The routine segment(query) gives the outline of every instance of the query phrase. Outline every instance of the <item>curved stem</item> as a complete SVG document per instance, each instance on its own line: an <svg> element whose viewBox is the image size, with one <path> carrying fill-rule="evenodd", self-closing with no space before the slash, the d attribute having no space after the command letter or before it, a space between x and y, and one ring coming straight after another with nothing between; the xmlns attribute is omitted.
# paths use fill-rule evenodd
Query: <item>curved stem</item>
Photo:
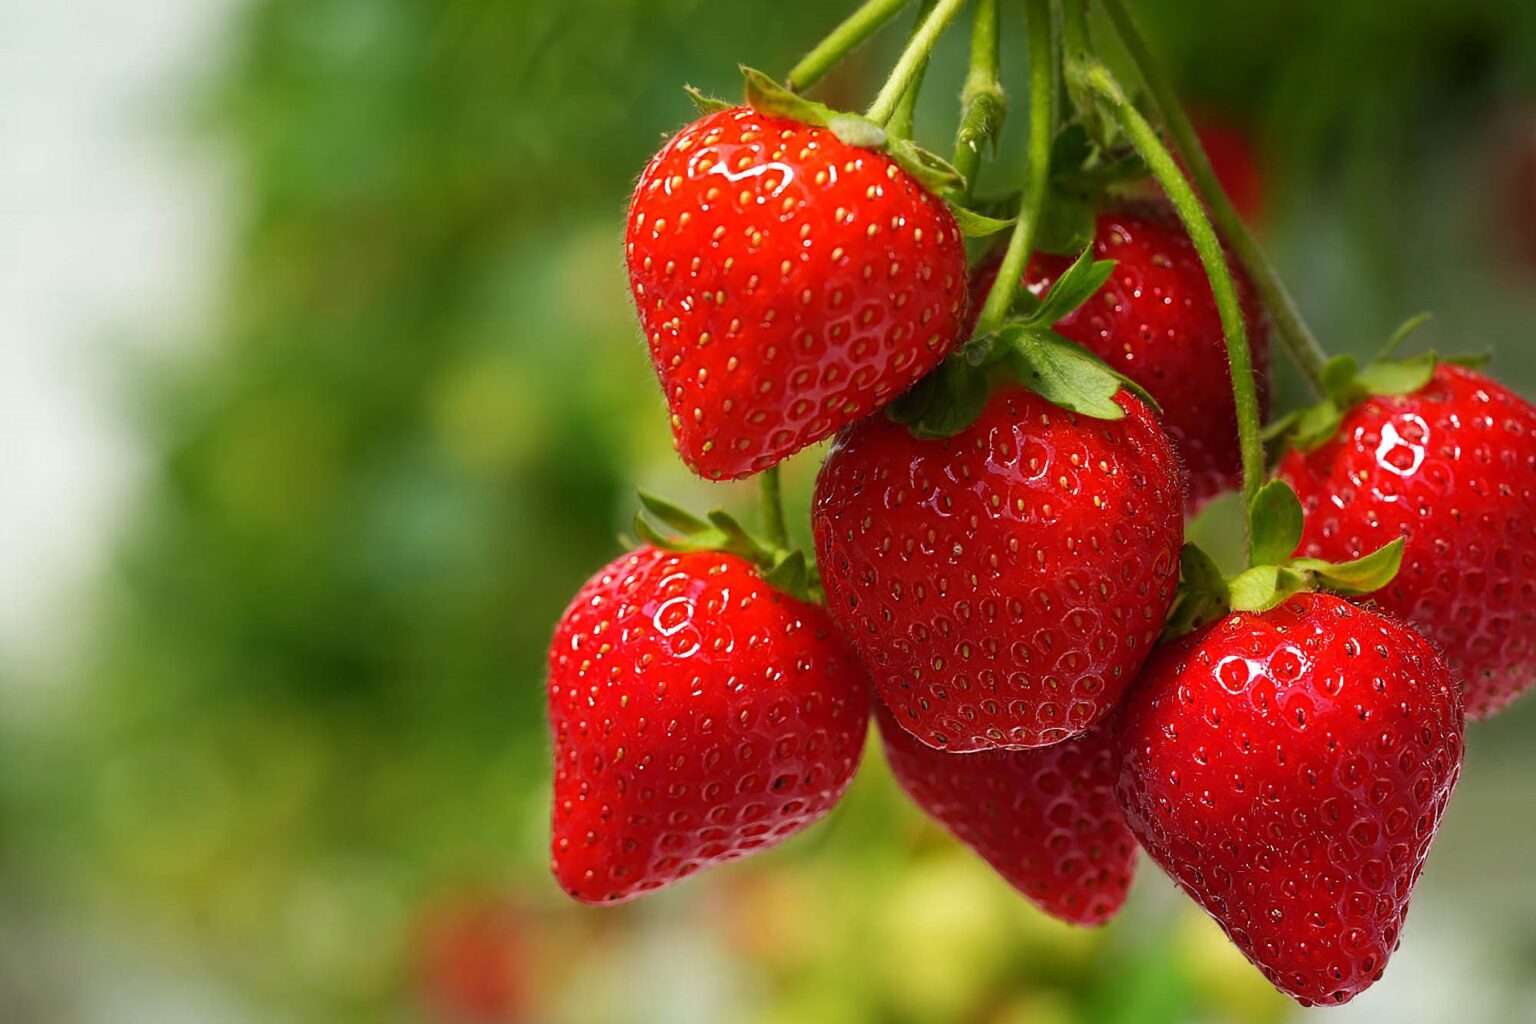
<svg viewBox="0 0 1536 1024"><path fill-rule="evenodd" d="M1195 246L1209 278L1225 336L1242 455L1243 494L1250 505L1265 477L1259 408L1244 320L1236 289L1221 243L1200 199L1153 128L1128 99L1108 69L1096 60L1079 69L1082 86L1099 99L1139 152L1176 209Z"/></svg>
<svg viewBox="0 0 1536 1024"><path fill-rule="evenodd" d="M791 90L801 91L811 86L906 6L912 0L868 0L840 24L796 64L787 77L787 85Z"/></svg>
<svg viewBox="0 0 1536 1024"><path fill-rule="evenodd" d="M937 40L967 0L937 0L932 11L919 25L876 98L866 112L866 118L883 126L889 121L903 95L921 72Z"/></svg>
<svg viewBox="0 0 1536 1024"><path fill-rule="evenodd" d="M1026 180L1017 217L1000 268L979 315L975 332L978 336L996 329L1006 317L1014 302L1033 244L1047 196L1055 113L1055 81L1053 25L1050 0L1026 0L1030 73L1030 121Z"/></svg>
<svg viewBox="0 0 1536 1024"><path fill-rule="evenodd" d="M916 75L902 96L886 127L887 136L904 139L912 137L915 117L915 110L929 61L925 58L919 67ZM936 0L922 0L912 31L914 36L932 11Z"/></svg>
<svg viewBox="0 0 1536 1024"><path fill-rule="evenodd" d="M1168 78L1151 53L1120 0L1102 0L1107 13L1146 86L1156 108L1190 174L1207 203L1213 219L1254 284L1272 318L1282 343L1314 391L1322 395L1321 368L1329 357L1303 320L1298 308L1275 269L1244 224L1218 180L1202 145Z"/></svg>
<svg viewBox="0 0 1536 1024"><path fill-rule="evenodd" d="M961 124L957 132L953 164L965 180L966 199L974 190L975 179L980 165L982 146L994 138L1001 126L1006 101L999 80L999 51L1000 17L998 0L978 0L974 13L969 71L963 88Z"/></svg>
<svg viewBox="0 0 1536 1024"><path fill-rule="evenodd" d="M775 465L759 474L762 526L763 532L771 545L780 550L787 549L789 544L781 490L780 467Z"/></svg>

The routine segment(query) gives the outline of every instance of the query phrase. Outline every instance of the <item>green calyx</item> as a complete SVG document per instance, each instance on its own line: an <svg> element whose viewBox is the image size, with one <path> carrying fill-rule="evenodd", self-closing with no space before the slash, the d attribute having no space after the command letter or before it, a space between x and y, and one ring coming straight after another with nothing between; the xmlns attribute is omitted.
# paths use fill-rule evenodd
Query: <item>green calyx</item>
<svg viewBox="0 0 1536 1024"><path fill-rule="evenodd" d="M757 567L765 582L784 593L803 601L820 602L821 596L815 570L802 550L774 543L750 533L730 514L722 510L713 510L703 519L659 497L640 490L637 494L642 507L634 519L633 530L640 541L666 551L680 553L718 551L739 557ZM646 514L677 533L665 534L651 523Z"/></svg>
<svg viewBox="0 0 1536 1024"><path fill-rule="evenodd" d="M1057 333L1052 326L1096 294L1113 271L1114 261L1093 261L1091 249L1086 249L1029 312L1009 319L998 330L974 338L887 410L887 415L922 438L949 437L966 428L981 414L995 378L1011 379L1064 409L1098 419L1115 420L1127 414L1114 397L1121 389L1130 390L1155 410L1158 404L1134 382L1105 364L1097 355ZM1021 301L1030 293L1021 292Z"/></svg>
<svg viewBox="0 0 1536 1024"><path fill-rule="evenodd" d="M960 202L966 192L964 178L948 161L906 139L892 134L881 125L863 115L837 110L799 95L760 71L742 65L741 70L745 80L745 103L768 116L785 118L828 129L845 144L884 153L926 189L945 201L962 233L971 238L989 237L1010 227L1013 220L990 217ZM734 107L731 103L706 96L692 87L685 89L700 111L707 114Z"/></svg>
<svg viewBox="0 0 1536 1024"><path fill-rule="evenodd" d="M1424 313L1411 318L1398 328L1378 355L1362 367L1354 357L1346 354L1334 356L1322 364L1318 381L1325 396L1319 402L1291 412L1267 425L1264 436L1266 441L1281 440L1287 445L1305 451L1313 450L1329 441L1337 432L1347 410L1369 397L1411 394L1430 382L1440 358L1433 350L1404 359L1391 358L1396 350L1407 337L1431 319L1431 314ZM1474 365L1481 360L1474 357L1455 357L1447 361Z"/></svg>
<svg viewBox="0 0 1536 1024"><path fill-rule="evenodd" d="M1383 587L1395 577L1401 565L1404 543L1401 537L1356 560L1338 563L1307 557L1293 557L1303 532L1303 510L1292 488L1283 481L1271 480L1258 491L1248 511L1252 567L1227 580L1207 553L1193 543L1186 543L1181 554L1180 586L1164 632L1165 639L1184 635L1233 611L1265 612L1299 592L1326 590L1345 595L1364 595Z"/></svg>

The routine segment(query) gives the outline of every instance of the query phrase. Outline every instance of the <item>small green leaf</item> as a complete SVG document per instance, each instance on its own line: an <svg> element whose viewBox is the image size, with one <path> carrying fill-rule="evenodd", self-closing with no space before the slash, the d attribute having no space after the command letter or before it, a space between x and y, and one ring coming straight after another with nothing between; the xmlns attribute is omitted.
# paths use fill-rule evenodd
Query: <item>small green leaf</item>
<svg viewBox="0 0 1536 1024"><path fill-rule="evenodd" d="M884 152L925 188L937 195L944 196L957 190L964 182L962 175L946 160L906 139L885 138ZM869 146L865 148L881 148L876 146Z"/></svg>
<svg viewBox="0 0 1536 1024"><path fill-rule="evenodd" d="M1092 257L1092 246L1084 248L1076 260L1056 281L1041 300L1039 306L1026 322L1031 326L1050 327L1078 308L1091 297L1096 294L1113 273L1116 263L1112 260L1095 261Z"/></svg>
<svg viewBox="0 0 1536 1024"><path fill-rule="evenodd" d="M802 600L809 600L809 577L805 556L802 550L796 549L776 557L772 565L763 572L763 580L776 589Z"/></svg>
<svg viewBox="0 0 1536 1024"><path fill-rule="evenodd" d="M844 113L834 113L826 117L826 126L841 141L849 145L870 149L882 149L888 145L889 140L884 128L856 114Z"/></svg>
<svg viewBox="0 0 1536 1024"><path fill-rule="evenodd" d="M1301 411L1296 420L1293 432L1289 439L1291 444L1302 451L1309 451L1321 446L1335 435L1343 419L1343 413L1339 405L1332 400L1325 400Z"/></svg>
<svg viewBox="0 0 1536 1024"><path fill-rule="evenodd" d="M1296 425L1302 414L1302 410L1293 410L1265 425L1261 433L1261 439L1263 443L1268 444L1289 434Z"/></svg>
<svg viewBox="0 0 1536 1024"><path fill-rule="evenodd" d="M663 550L675 552L691 552L727 549L728 538L719 531L706 528L696 532L689 532L678 535L666 535L657 530L642 514L637 513L633 523L634 532L641 541Z"/></svg>
<svg viewBox="0 0 1536 1024"><path fill-rule="evenodd" d="M985 370L970 364L960 354L951 356L909 391L887 407L886 414L893 421L907 426L915 437L926 439L946 438L958 433L974 422L984 408L988 395L988 382Z"/></svg>
<svg viewBox="0 0 1536 1024"><path fill-rule="evenodd" d="M1275 607L1291 596L1306 589L1308 580L1303 573L1287 566L1275 565L1261 565L1247 570L1232 580L1228 585L1232 610L1260 613Z"/></svg>
<svg viewBox="0 0 1536 1024"><path fill-rule="evenodd" d="M1388 359L1409 336L1432 320L1434 315L1430 312L1426 311L1411 317L1396 329L1381 350L1375 357L1373 362L1380 362Z"/></svg>
<svg viewBox="0 0 1536 1024"><path fill-rule="evenodd" d="M1359 372L1354 380L1364 392L1373 395L1397 395L1415 392L1427 384L1433 375L1437 359L1433 352L1428 352L1406 360L1391 360L1374 362Z"/></svg>
<svg viewBox="0 0 1536 1024"><path fill-rule="evenodd" d="M727 101L707 95L697 88L691 85L685 85L684 90L702 116L726 110L733 109L735 105Z"/></svg>
<svg viewBox="0 0 1536 1024"><path fill-rule="evenodd" d="M1088 350L1047 329L1013 325L1000 332L998 344L1005 346L1003 360L1020 383L1059 407L1098 419L1113 420L1124 417L1125 411L1113 398L1123 385L1123 379Z"/></svg>
<svg viewBox="0 0 1536 1024"><path fill-rule="evenodd" d="M949 208L963 234L967 237L975 238L990 237L1012 226L1015 219L1001 219L987 216L957 204L951 203Z"/></svg>
<svg viewBox="0 0 1536 1024"><path fill-rule="evenodd" d="M651 493L639 490L637 496L644 510L667 526L684 533L696 533L710 529L710 524L672 503Z"/></svg>
<svg viewBox="0 0 1536 1024"><path fill-rule="evenodd" d="M1293 566L1311 573L1328 588L1344 594L1356 595L1370 593L1386 585L1397 575L1401 565L1405 540L1401 537L1359 559L1342 563L1330 563L1320 559L1302 558L1292 561Z"/></svg>
<svg viewBox="0 0 1536 1024"><path fill-rule="evenodd" d="M1328 359L1320 369L1320 382L1326 393L1347 403L1348 395L1359 369L1357 360L1349 354L1341 354Z"/></svg>
<svg viewBox="0 0 1536 1024"><path fill-rule="evenodd" d="M807 99L793 92L764 73L743 65L739 67L745 79L745 102L754 109L769 115L788 118L817 126L826 126L834 112L826 106Z"/></svg>
<svg viewBox="0 0 1536 1024"><path fill-rule="evenodd" d="M1262 486L1255 496L1249 511L1249 522L1251 561L1256 565L1281 565L1290 560L1300 542L1303 529L1303 513L1299 500L1289 484L1279 480L1271 480Z"/></svg>
<svg viewBox="0 0 1536 1024"><path fill-rule="evenodd" d="M1441 362L1474 369L1479 368L1489 362L1492 357L1491 350L1480 353L1470 353L1439 357Z"/></svg>
<svg viewBox="0 0 1536 1024"><path fill-rule="evenodd" d="M1220 568L1205 550L1193 542L1186 542L1182 548L1180 558L1180 576L1182 584L1192 591L1225 595L1226 583Z"/></svg>

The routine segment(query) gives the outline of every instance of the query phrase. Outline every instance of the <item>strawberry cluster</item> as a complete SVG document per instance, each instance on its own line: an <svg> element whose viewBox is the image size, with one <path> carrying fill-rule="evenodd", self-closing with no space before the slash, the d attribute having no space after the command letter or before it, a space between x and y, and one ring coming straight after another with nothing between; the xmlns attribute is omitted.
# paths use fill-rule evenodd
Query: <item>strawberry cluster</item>
<svg viewBox="0 0 1536 1024"><path fill-rule="evenodd" d="M1045 911L1076 924L1103 924L1121 907L1141 848L1206 909L1275 985L1304 1004L1346 1002L1382 975L1462 764L1465 715L1491 715L1536 679L1536 409L1474 370L1426 358L1324 366L1322 402L1277 421L1289 450L1247 509L1253 566L1230 580L1184 538L1185 515L1244 481L1239 411L1213 284L1175 207L1124 188L1052 193L1076 223L1041 231L1027 265L965 240L1008 225L956 204L929 159L878 126L783 94L750 78L749 106L712 108L665 143L641 175L630 205L625 250L631 288L683 462L708 480L765 474L776 501L778 462L831 437L811 507L815 562L789 547L771 504L764 538L719 511L701 519L647 495L638 546L599 571L573 599L550 645L548 699L554 743L553 872L564 889L583 903L618 903L781 841L826 815L853 780L873 717L894 775L913 800ZM1245 386L1263 404L1269 318L1247 277L1235 282L1259 371ZM1117 165L1074 124L1056 139L1057 154L1090 149L1055 176ZM1025 267L1003 316L976 323L1005 266Z"/></svg>

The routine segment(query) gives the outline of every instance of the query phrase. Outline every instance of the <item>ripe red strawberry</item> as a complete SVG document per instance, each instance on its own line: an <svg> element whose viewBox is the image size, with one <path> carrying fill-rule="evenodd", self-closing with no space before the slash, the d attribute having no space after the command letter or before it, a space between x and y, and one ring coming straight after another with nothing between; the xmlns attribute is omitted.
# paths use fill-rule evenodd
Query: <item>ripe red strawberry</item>
<svg viewBox="0 0 1536 1024"><path fill-rule="evenodd" d="M1096 295L1054 325L1058 332L1095 352L1111 366L1142 386L1162 407L1162 422L1186 468L1191 512L1219 493L1241 486L1241 456L1223 332L1209 283L1192 241L1166 204L1135 204L1101 212L1096 216L1093 258L1118 262L1113 274ZM1261 406L1268 407L1268 323L1259 310L1246 276L1234 262L1232 268L1243 303ZM1037 296L1043 295L1074 261L1069 257L1038 253L1028 264L1023 283ZM996 276L998 260L989 260L978 268L972 288L972 306L977 309Z"/></svg>
<svg viewBox="0 0 1536 1024"><path fill-rule="evenodd" d="M1000 875L1043 910L1072 924L1103 925L1122 905L1133 877L1137 847L1112 794L1118 770L1105 728L1040 749L953 754L928 747L894 722L887 709L876 708L886 755L894 776L910 797L997 870Z"/></svg>
<svg viewBox="0 0 1536 1024"><path fill-rule="evenodd" d="M1258 164L1248 140L1243 133L1226 123L1208 118L1199 118L1195 125L1196 133L1219 183L1239 215L1249 223L1261 219L1263 208L1263 180Z"/></svg>
<svg viewBox="0 0 1536 1024"><path fill-rule="evenodd" d="M1411 892L1460 771L1464 722L1460 697L1446 667L1413 631L1331 595L1300 594L1264 614L1237 613L1162 649L1148 664L1115 721L1124 759L1116 793L1132 830L1148 853L1221 924L1235 944L1277 987L1305 1005L1346 1002L1378 979L1397 944Z"/></svg>
<svg viewBox="0 0 1536 1024"><path fill-rule="evenodd" d="M921 440L883 417L872 417L841 434L817 479L813 518L816 551L830 612L870 673L897 722L925 743L954 752L1049 745L1084 731L1106 716L1151 649L1174 595L1183 530L1179 472L1169 441L1146 406L1123 389L1115 399L1128 414L1120 420L1100 420L1065 411L1032 393L1013 386L997 389L976 421L947 440Z"/></svg>
<svg viewBox="0 0 1536 1024"><path fill-rule="evenodd" d="M527 923L514 905L505 900L478 896L431 908L420 934L415 953L418 985L424 1002L438 1019L465 1024L498 1024L527 1019L531 992L530 947Z"/></svg>
<svg viewBox="0 0 1536 1024"><path fill-rule="evenodd" d="M1440 365L1427 386L1410 395L1371 397L1350 408L1334 438L1312 452L1290 451L1281 462L1278 474L1296 490L1306 515L1300 553L1342 561L1401 536L1407 537L1401 572L1371 599L1418 629L1436 645L1463 686L1468 715L1479 718L1495 713L1536 681L1536 530L1532 529L1531 508L1536 499L1536 408L1482 374L1454 365Z"/></svg>
<svg viewBox="0 0 1536 1024"><path fill-rule="evenodd" d="M885 155L841 142L830 130L739 108L704 116L683 129L655 156L640 178L629 211L626 252L632 292L669 408L676 447L684 461L702 477L735 478L758 472L883 406L935 367L958 341L966 297L965 255L961 233L948 209Z"/></svg>
<svg viewBox="0 0 1536 1024"><path fill-rule="evenodd" d="M553 871L566 892L585 903L616 903L682 878L695 870L770 846L821 818L843 794L859 762L868 726L867 681L822 609L771 589L745 559L717 552L672 554L647 546L613 561L581 588L557 626L549 656L549 711L555 750L552 838Z"/></svg>

